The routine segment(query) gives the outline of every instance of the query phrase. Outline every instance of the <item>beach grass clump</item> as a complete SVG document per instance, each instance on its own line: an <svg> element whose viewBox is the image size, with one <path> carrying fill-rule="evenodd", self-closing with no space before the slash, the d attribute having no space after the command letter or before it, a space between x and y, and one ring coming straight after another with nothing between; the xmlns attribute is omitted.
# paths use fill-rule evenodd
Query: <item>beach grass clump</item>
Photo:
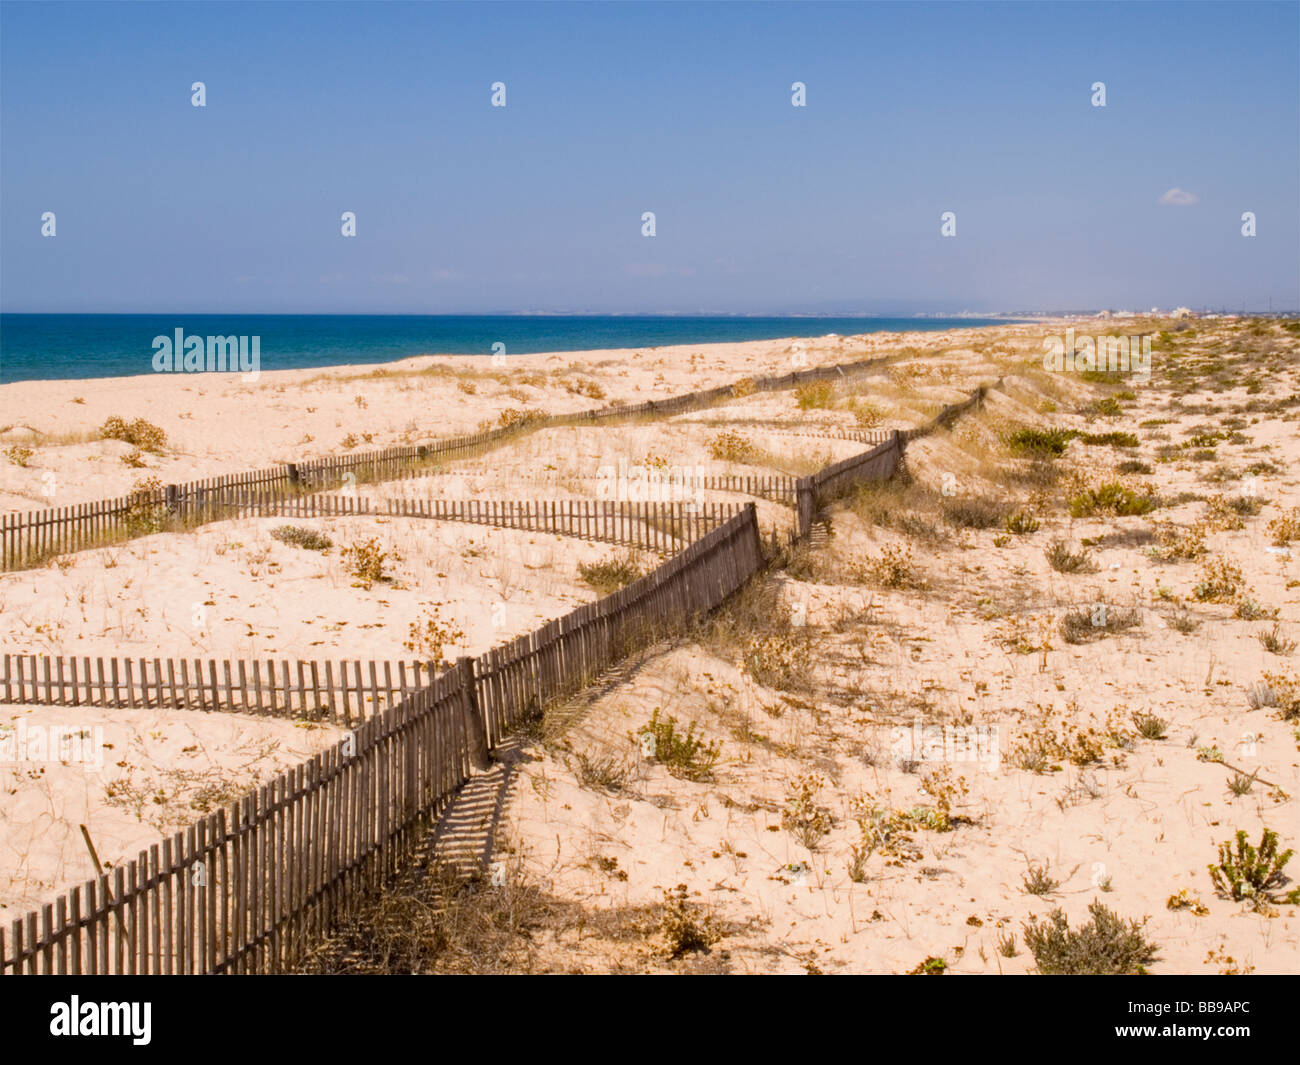
<svg viewBox="0 0 1300 1065"><path fill-rule="evenodd" d="M1135 474L1140 475L1148 475L1153 472L1153 468L1147 463L1138 459L1127 459L1118 464L1117 469L1119 473L1131 475Z"/></svg>
<svg viewBox="0 0 1300 1065"><path fill-rule="evenodd" d="M26 467L34 454L33 449L27 446L15 444L5 450L5 455L9 462L20 467Z"/></svg>
<svg viewBox="0 0 1300 1065"><path fill-rule="evenodd" d="M1033 920L1023 926L1026 945L1034 957L1039 972L1044 975L1137 975L1155 959L1158 946L1146 939L1143 930L1146 921L1125 921L1098 900L1089 905L1091 920L1075 929L1070 929L1067 917L1061 909L1053 910L1044 922Z"/></svg>
<svg viewBox="0 0 1300 1065"><path fill-rule="evenodd" d="M751 635L741 650L741 663L746 673L761 685L778 690L791 691L807 688L810 677L810 664L808 639L796 636L793 632L768 632Z"/></svg>
<svg viewBox="0 0 1300 1065"><path fill-rule="evenodd" d="M1007 504L984 498L971 496L946 500L942 505L943 518L951 525L957 528L974 529L987 529L1002 525L1010 515L1012 508Z"/></svg>
<svg viewBox="0 0 1300 1065"><path fill-rule="evenodd" d="M648 721L637 734L629 734L629 738L637 745L646 757L651 757L665 766L671 775L694 781L707 779L721 754L721 743L707 740L695 721L689 724L684 732L677 729L677 720L673 715L661 716L660 708L656 708Z"/></svg>
<svg viewBox="0 0 1300 1065"><path fill-rule="evenodd" d="M271 530L270 534L273 539L305 550L324 551L333 546L332 540L320 532L308 528L289 525L284 525Z"/></svg>
<svg viewBox="0 0 1300 1065"><path fill-rule="evenodd" d="M1060 888L1060 881L1051 876L1047 866L1037 866L1032 864L1022 878L1022 887L1025 893L1041 897L1055 893Z"/></svg>
<svg viewBox="0 0 1300 1065"><path fill-rule="evenodd" d="M155 453L161 452L166 445L166 435L164 430L143 418L137 418L129 422L114 414L107 419L98 431L101 438L121 440L144 451Z"/></svg>
<svg viewBox="0 0 1300 1065"><path fill-rule="evenodd" d="M578 570L580 579L602 596L608 595L632 583L644 575L635 555L630 552L623 556L594 563L579 563Z"/></svg>
<svg viewBox="0 0 1300 1065"><path fill-rule="evenodd" d="M734 382L731 387L731 394L733 398L742 398L754 394L756 390L756 385L753 377L746 377Z"/></svg>
<svg viewBox="0 0 1300 1065"><path fill-rule="evenodd" d="M1281 719L1285 721L1300 721L1300 677L1266 672L1263 676L1263 684L1256 689L1260 693L1253 698L1260 705L1276 706L1279 710Z"/></svg>
<svg viewBox="0 0 1300 1065"><path fill-rule="evenodd" d="M1092 561L1090 552L1085 549L1078 552L1072 551L1068 541L1059 538L1053 539L1044 552L1044 556L1055 571L1062 573L1092 572L1096 567Z"/></svg>
<svg viewBox="0 0 1300 1065"><path fill-rule="evenodd" d="M1070 441L1079 435L1077 430L1056 428L1043 429L1032 427L1027 427L1014 431L1005 440L1008 449L1015 453L1033 456L1059 456L1064 454Z"/></svg>
<svg viewBox="0 0 1300 1065"><path fill-rule="evenodd" d="M1249 903L1258 910L1267 911L1270 905L1280 901L1292 905L1300 905L1300 887L1279 898L1276 891L1288 880L1282 871L1294 854L1293 849L1278 853L1278 837L1275 831L1264 827L1259 847L1250 845L1246 830L1238 830L1235 836L1235 849L1231 840L1219 844L1218 864L1209 864L1208 870L1217 894L1234 901Z"/></svg>
<svg viewBox="0 0 1300 1065"><path fill-rule="evenodd" d="M1140 624L1140 615L1136 608L1126 610L1109 606L1104 603L1097 603L1089 607L1072 609L1064 615L1060 624L1060 629L1063 639L1070 644L1082 644L1135 627Z"/></svg>
<svg viewBox="0 0 1300 1065"><path fill-rule="evenodd" d="M1280 623L1275 621L1271 630L1262 630L1257 635L1258 640L1265 650L1275 655L1287 655L1294 651L1297 645L1296 641L1283 636L1280 627Z"/></svg>
<svg viewBox="0 0 1300 1065"><path fill-rule="evenodd" d="M1040 523L1037 517L1029 510L1021 508L1014 510L1006 515L1004 523L1005 530L1009 533L1017 535L1026 535L1031 534L1039 529Z"/></svg>
<svg viewBox="0 0 1300 1065"><path fill-rule="evenodd" d="M530 424L550 417L547 411L533 409L507 408L498 413L496 427L505 429L522 428ZM480 428L493 428L491 421L487 419Z"/></svg>
<svg viewBox="0 0 1300 1065"><path fill-rule="evenodd" d="M800 409L823 409L830 406L835 388L830 381L808 382L795 388L796 401Z"/></svg>
<svg viewBox="0 0 1300 1065"><path fill-rule="evenodd" d="M1150 713L1135 711L1131 716L1138 735L1145 739L1155 741L1163 740L1167 736L1168 721Z"/></svg>

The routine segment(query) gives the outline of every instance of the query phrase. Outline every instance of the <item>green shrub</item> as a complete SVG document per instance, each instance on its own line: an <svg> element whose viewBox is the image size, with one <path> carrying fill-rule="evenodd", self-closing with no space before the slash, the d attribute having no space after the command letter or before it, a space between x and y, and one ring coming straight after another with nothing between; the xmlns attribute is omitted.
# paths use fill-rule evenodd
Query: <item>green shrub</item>
<svg viewBox="0 0 1300 1065"><path fill-rule="evenodd" d="M1005 527L1007 532L1019 535L1026 535L1037 531L1040 526L1040 522L1030 511L1019 509L1007 515L1005 521Z"/></svg>
<svg viewBox="0 0 1300 1065"><path fill-rule="evenodd" d="M1144 922L1131 921L1127 923L1097 900L1089 906L1090 922L1071 930L1064 912L1056 908L1044 922L1033 921L1023 926L1026 944L1033 955L1040 973L1047 975L1129 975L1141 973L1156 956L1157 946L1144 938L1143 931Z"/></svg>
<svg viewBox="0 0 1300 1065"><path fill-rule="evenodd" d="M332 541L326 536L314 530L308 528L285 525L272 530L270 534L273 539L288 544L307 550L320 551L326 550L332 546Z"/></svg>
<svg viewBox="0 0 1300 1065"><path fill-rule="evenodd" d="M1053 540L1044 551L1044 555L1054 570L1061 573L1091 572L1095 568L1090 553L1085 549L1077 553L1071 551L1068 542L1059 538Z"/></svg>
<svg viewBox="0 0 1300 1065"><path fill-rule="evenodd" d="M1151 492L1138 493L1121 481L1110 481L1094 485L1081 484L1066 498L1071 516L1076 517L1092 516L1100 513L1127 516L1143 515L1155 509L1160 504Z"/></svg>
<svg viewBox="0 0 1300 1065"><path fill-rule="evenodd" d="M697 724L692 721L684 733L676 731L677 720L674 716L660 717L660 710L656 707L649 721L637 736L629 734L632 740L666 767L672 775L692 780L707 779L721 752L720 743L706 741L702 733L696 734Z"/></svg>
<svg viewBox="0 0 1300 1065"><path fill-rule="evenodd" d="M1095 446L1108 446L1120 448L1137 448L1141 441L1131 432L1113 431L1105 433L1099 434L1083 433L1080 438L1084 444Z"/></svg>
<svg viewBox="0 0 1300 1065"><path fill-rule="evenodd" d="M1024 454L1058 456L1064 454L1070 440L1079 435L1077 430L1056 428L1046 429L1027 427L1016 431L1006 438L1006 444L1011 451Z"/></svg>
<svg viewBox="0 0 1300 1065"><path fill-rule="evenodd" d="M1266 909L1270 903L1277 902L1276 889L1287 880L1282 871L1295 852L1289 849L1279 854L1277 850L1277 833L1265 827L1258 849L1249 845L1247 832L1240 829L1235 835L1235 851L1230 840L1219 845L1219 863L1207 866L1216 891L1220 896L1234 900L1250 902L1256 909ZM1286 894L1281 901L1290 904L1300 904L1300 888Z"/></svg>
<svg viewBox="0 0 1300 1065"><path fill-rule="evenodd" d="M1046 867L1031 865L1028 871L1022 878L1022 886L1025 893L1041 897L1055 893L1060 886L1060 882L1050 875Z"/></svg>
<svg viewBox="0 0 1300 1065"><path fill-rule="evenodd" d="M578 570L580 578L602 596L608 595L638 580L643 574L634 554L629 552L626 556L589 564L579 563Z"/></svg>

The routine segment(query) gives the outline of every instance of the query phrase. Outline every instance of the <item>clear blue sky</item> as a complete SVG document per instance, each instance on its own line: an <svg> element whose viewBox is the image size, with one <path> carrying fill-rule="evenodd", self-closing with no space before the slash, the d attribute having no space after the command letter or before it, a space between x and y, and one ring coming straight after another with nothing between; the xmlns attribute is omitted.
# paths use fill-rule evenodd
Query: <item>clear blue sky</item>
<svg viewBox="0 0 1300 1065"><path fill-rule="evenodd" d="M538 310L657 312L919 311L1198 305L1300 307L1300 7L1295 3L764 4L6 3L0 6L0 307L8 311L456 313ZM1189 207L1157 202L1174 187L1197 197ZM941 211L957 212L957 237L939 237ZM357 212L358 237L340 236L342 211ZM207 108L190 106L191 82L207 83ZM40 237L41 212L57 213L57 237ZM490 107L492 82L507 83L507 108ZM807 83L807 108L791 107L791 82ZM1257 213L1258 237L1240 236L1244 210ZM1106 82L1107 108L1090 106L1092 82ZM656 212L658 236L641 236L641 212Z"/></svg>

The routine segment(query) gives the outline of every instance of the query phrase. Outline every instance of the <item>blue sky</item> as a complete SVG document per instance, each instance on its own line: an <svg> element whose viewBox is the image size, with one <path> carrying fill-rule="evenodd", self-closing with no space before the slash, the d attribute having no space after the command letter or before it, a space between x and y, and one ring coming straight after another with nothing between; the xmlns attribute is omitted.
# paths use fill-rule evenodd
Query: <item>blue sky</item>
<svg viewBox="0 0 1300 1065"><path fill-rule="evenodd" d="M4 3L0 8L0 305L6 311L378 313L611 312L890 312L1196 305L1300 307L1300 4L1214 4L768 4ZM1197 197L1188 207L1157 202L1172 187ZM342 211L357 212L357 237L340 236ZM940 214L957 212L957 236L940 237ZM207 108L190 106L192 82L206 82ZM807 108L791 107L792 82L807 83ZM1107 107L1090 106L1092 82L1106 82ZM40 236L42 212L56 212L57 237ZM1242 237L1240 215L1254 210L1259 235ZM656 212L657 236L641 236L642 211ZM506 83L507 107L489 105L494 81Z"/></svg>

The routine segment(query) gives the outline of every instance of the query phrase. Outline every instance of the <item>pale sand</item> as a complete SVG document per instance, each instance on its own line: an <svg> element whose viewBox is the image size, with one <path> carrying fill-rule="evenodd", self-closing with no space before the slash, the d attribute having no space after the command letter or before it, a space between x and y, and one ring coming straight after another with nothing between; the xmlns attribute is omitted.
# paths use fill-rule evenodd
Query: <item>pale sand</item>
<svg viewBox="0 0 1300 1065"><path fill-rule="evenodd" d="M900 334L870 334L865 337L761 342L510 356L500 368L481 356L426 356L383 365L267 372L248 385L236 374L198 379L177 373L82 381L20 382L0 386L1 443L34 446L37 452L25 468L0 461L0 509L27 511L123 495L143 476L175 483L342 453L349 433L358 440L353 450L373 450L474 431L508 409L538 409L556 413L586 410L616 401L632 403L718 386L748 375L785 374L795 368L867 358L900 348ZM165 430L169 446L162 455L146 455L144 468L127 467L121 460L135 449L122 441L98 439L97 429L113 414L128 420L143 417ZM949 347L978 334L977 330L907 335L907 343L925 350ZM577 390L597 382L606 395L599 400ZM1017 326L1010 332L1043 331L1040 326ZM53 494L46 494L49 473L53 475Z"/></svg>
<svg viewBox="0 0 1300 1065"><path fill-rule="evenodd" d="M504 816L528 882L591 909L657 904L664 889L683 882L728 932L711 954L665 962L652 934L630 944L572 927L534 930L537 964L547 968L907 971L932 954L957 971L1028 971L1021 921L1061 905L1076 923L1096 897L1125 917L1150 917L1146 934L1161 946L1153 972L1217 972L1233 965L1275 973L1300 967L1297 907L1264 917L1214 895L1205 866L1236 829L1278 829L1283 847L1296 845L1300 762L1294 729L1270 709L1248 710L1244 693L1266 671L1296 673L1296 657L1267 654L1254 635L1272 622L1235 620L1232 605L1195 602L1196 563L1155 563L1137 540L1096 546L1097 572L1065 576L1050 569L1041 550L1056 536L1079 540L1153 527L1149 518L1071 519L1056 506L1037 532L997 545L1000 529L953 531L936 543L873 526L838 508L828 551L842 570L905 542L927 583L921 591L779 577L785 599L807 614L815 688L793 695L762 687L732 661L690 644L654 653L621 684L566 712L569 726L518 768ZM54 567L0 578L5 639L39 640L35 625L64 624L49 648L70 638L108 651L121 637L181 654L194 640L177 621L211 582L222 627L211 646L398 658L409 615L435 601L471 635L464 650L477 650L587 598L575 562L617 554L608 546L469 527L348 519L335 538L403 535L402 588L352 589L336 562L264 540L270 520L230 523L116 547L117 569L100 570L101 551L77 556L65 574ZM1237 494L1241 469L1265 457L1282 469L1260 475L1261 514L1207 538L1213 556L1235 559L1261 605L1279 610L1284 635L1300 636L1300 571L1295 557L1268 552L1267 522L1300 502L1295 411L1246 415L1246 443L1219 442L1217 459L1236 472L1223 484L1203 479L1215 462L1154 462L1156 448L1224 417L1198 411L1296 391L1295 356L1255 394L1238 387L1166 410L1167 391L1139 388L1136 407L1110 421L1068 413L1094 392L1085 382L1033 368L1046 327L1040 325L810 344L809 365L913 347L928 350L853 388L882 408L885 426L915 424L983 381L1006 378L982 413L908 448L909 471L939 491L949 475L962 494L1004 493L986 459L1005 426L1053 424L1137 432L1159 493ZM327 452L347 431L375 431L372 448L472 428L504 406L584 409L592 398L477 379L473 397L448 376L306 383L298 370L245 394L233 383L190 394L193 421L167 411L167 399L194 387L179 379L5 387L34 426L87 432L111 412L161 423L186 452L162 460L164 482ZM853 427L849 410L800 410L789 393L756 395L659 423L529 434L486 456L412 482L361 486L367 495L590 499L600 465L657 461L758 475L857 451L855 444L781 433L786 426ZM952 764L971 789L954 812L970 820L951 832L913 831L920 858L891 865L873 854L859 884L845 870L857 832L848 803L864 790L890 809L929 803L919 786L931 765L906 773L895 758L893 729L916 719L998 727L1002 765ZM610 397L635 401L790 368L790 343L710 346L691 368L692 349L511 358L511 373L582 363ZM618 793L579 784L572 750L635 759L629 738L658 706L723 743L716 781L694 784L642 763ZM49 896L42 887L75 879L76 821L89 801L124 857L154 829L125 824L75 769L47 802L66 842L44 853L29 829L10 829L4 846L32 851L12 898ZM1170 720L1168 738L1108 751L1104 763L1038 775L1013 767L1009 752L1034 729L1103 722L1142 709ZM45 469L58 469L73 498L105 496L138 475L113 458L125 445L101 442L40 450L31 469L3 466L9 504L26 509ZM1085 645L1067 645L1054 630L1042 670L1037 625L1103 594L1109 603L1140 608L1140 627ZM813 854L779 826L790 780L820 772L833 829ZM714 461L707 444L730 427L767 452L758 466ZM1125 452L1073 443L1066 464L1107 475ZM174 713L150 772L176 772L187 716ZM1270 782L1236 798L1225 787L1233 772L1196 756L1216 745L1227 761ZM1062 886L1046 899L1025 895L1020 881L1029 863L1047 864ZM1166 898L1185 887L1209 908L1209 916L1166 910ZM489 599L522 607L506 635L488 624ZM1206 509L1191 500L1151 515L1186 526ZM1201 622L1194 634L1180 635L1165 620L1184 609ZM1015 931L1019 955L1000 957L994 937ZM788 509L760 502L762 523L788 522ZM237 758L238 740L215 736L220 758ZM238 719L235 726L258 736L267 722ZM432 360L481 371L483 360ZM318 441L296 444L319 417ZM529 547L551 553L530 571ZM802 884L787 865L810 864Z"/></svg>
<svg viewBox="0 0 1300 1065"><path fill-rule="evenodd" d="M64 750L73 760L41 757L0 765L0 919L5 924L97 874L78 826L86 825L101 863L111 868L131 861L144 849L245 794L250 788L307 759L338 740L341 731L329 726L195 711L0 706L0 739L14 745L21 734L28 754L41 753L33 744L34 729L85 731L85 747Z"/></svg>

